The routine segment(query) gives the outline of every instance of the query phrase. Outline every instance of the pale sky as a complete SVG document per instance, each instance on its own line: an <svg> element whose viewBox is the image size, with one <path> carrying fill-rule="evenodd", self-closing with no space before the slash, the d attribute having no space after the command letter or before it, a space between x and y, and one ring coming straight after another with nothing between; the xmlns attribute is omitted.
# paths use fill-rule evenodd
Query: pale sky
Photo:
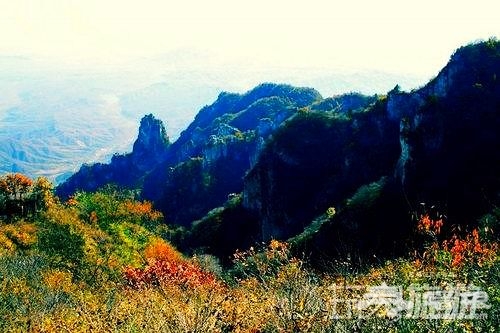
<svg viewBox="0 0 500 333"><path fill-rule="evenodd" d="M140 58L156 57L177 50L201 50L216 55L220 61L245 64L252 63L258 66L311 67L354 70L375 69L397 73L408 73L422 75L433 75L442 67L456 48L474 40L500 36L500 0L453 1L425 0L366 0L303 0L200 0L142 0L138 1L108 0L0 0L0 55L27 55L31 57L44 57L57 61L98 66L116 66Z"/></svg>

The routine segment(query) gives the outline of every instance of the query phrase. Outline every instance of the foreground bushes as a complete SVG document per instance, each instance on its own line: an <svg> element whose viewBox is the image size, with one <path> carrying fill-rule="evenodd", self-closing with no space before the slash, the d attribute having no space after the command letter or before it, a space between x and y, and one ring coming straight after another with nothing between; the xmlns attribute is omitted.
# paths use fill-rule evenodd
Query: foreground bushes
<svg viewBox="0 0 500 333"><path fill-rule="evenodd" d="M385 262L373 267L354 267L353 260L339 261L325 274L308 267L307 260L293 256L288 244L274 240L234 254L231 268L222 269L215 258L205 255L187 258L158 235L169 233L161 223L162 217L148 202L136 202L131 195L111 188L94 194L80 193L64 204L48 197L46 208L31 216L19 216L0 222L0 331L91 332L370 332L390 331L395 332L494 332L500 325L500 252L495 235L489 226L455 233L450 237L440 236L444 221L425 214L419 216L415 229L426 245L407 257ZM435 309L421 307L417 309L415 295L424 291L433 293ZM448 306L468 292L478 303L463 303L457 313Z"/></svg>
<svg viewBox="0 0 500 333"><path fill-rule="evenodd" d="M273 242L261 252L253 250L237 253L235 269L222 280L203 270L191 259L183 258L165 243L152 242L143 254L147 263L141 268L124 268L123 280L102 282L97 285L90 285L76 278L71 272L51 267L44 256L11 256L0 261L2 330L40 331L161 332L349 332L357 330L369 332L391 331L398 332L444 331L463 332L494 331L499 324L500 294L500 261L497 254L473 269L465 262L461 269L453 268L453 256L440 255L448 250L444 248L438 249L434 257L395 260L359 276L330 274L326 276L311 272L303 261L290 255L285 243ZM406 292L413 285L453 288L460 282L462 286L475 285L488 294L490 309L477 310L486 317L477 319L445 319L405 318L405 313L395 317L390 304L379 304L374 308L359 309L359 303L371 288L385 285L400 286L404 292L404 299L408 298Z"/></svg>

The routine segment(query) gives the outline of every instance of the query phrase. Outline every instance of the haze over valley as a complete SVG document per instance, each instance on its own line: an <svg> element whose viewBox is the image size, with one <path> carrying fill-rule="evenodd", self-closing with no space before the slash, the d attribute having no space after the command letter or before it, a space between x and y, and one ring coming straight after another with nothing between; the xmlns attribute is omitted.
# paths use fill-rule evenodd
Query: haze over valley
<svg viewBox="0 0 500 333"><path fill-rule="evenodd" d="M397 84L409 88L415 87L422 83L422 78L415 75L400 75L375 71L359 72L331 71L319 69L293 68L286 70L279 68L264 69L248 67L224 66L221 61L218 65L207 54L184 51L131 63L128 67L96 70L66 67L35 58L23 57L0 57L0 173L21 172L33 177L44 176L57 183L63 181L83 164L108 161L112 154L130 151L133 141L137 135L137 123L144 114L153 113L165 122L168 134L172 140L176 139L192 120L201 107L211 103L221 91L243 92L262 82L287 82L302 86L314 86L326 96L349 91L356 91L371 94L387 91Z"/></svg>

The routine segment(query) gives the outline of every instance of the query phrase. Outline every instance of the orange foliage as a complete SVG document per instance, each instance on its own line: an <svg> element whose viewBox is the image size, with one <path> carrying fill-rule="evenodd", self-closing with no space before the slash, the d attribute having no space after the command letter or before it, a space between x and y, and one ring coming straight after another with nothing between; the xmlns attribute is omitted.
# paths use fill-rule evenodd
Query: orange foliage
<svg viewBox="0 0 500 333"><path fill-rule="evenodd" d="M0 248L4 248L12 251L19 247L28 247L35 244L37 240L37 228L32 224L23 222L16 224L9 224L0 226Z"/></svg>
<svg viewBox="0 0 500 333"><path fill-rule="evenodd" d="M197 266L188 262L181 262L157 261L152 265L148 265L145 269L133 268L127 268L124 273L127 284L133 287L139 287L149 285L157 286L167 284L171 284L193 288L200 286L214 285L216 281L213 274L203 271Z"/></svg>
<svg viewBox="0 0 500 333"><path fill-rule="evenodd" d="M417 229L421 234L433 236L435 241L428 245L423 257L424 261L428 264L434 264L440 261L440 253L448 254L443 258L450 258L450 261L445 264L447 267L455 269L462 268L467 264L476 264L480 266L492 260L495 256L498 249L498 244L489 242L481 242L478 230L475 229L464 237L460 237L456 234L441 243L438 242L435 236L439 234L443 225L443 219L434 220L427 214L422 214L418 220ZM418 259L413 263L418 267L423 267L424 263Z"/></svg>
<svg viewBox="0 0 500 333"><path fill-rule="evenodd" d="M146 259L149 264L153 264L157 261L162 261L177 262L181 261L181 257L179 252L174 249L171 245L162 240L157 240L151 244L146 247L144 254Z"/></svg>
<svg viewBox="0 0 500 333"><path fill-rule="evenodd" d="M441 228L443 225L443 220L441 219L435 220L430 218L428 214L424 214L420 216L417 226L417 229L420 233L425 234L431 234L436 235L440 234L441 230Z"/></svg>
<svg viewBox="0 0 500 333"><path fill-rule="evenodd" d="M449 240L443 242L443 247L451 253L452 259L451 266L455 268L460 267L467 261L474 261L479 264L492 253L496 252L495 251L494 245L489 245L480 241L478 230L474 229L471 234L466 235L465 239L462 239L455 235Z"/></svg>
<svg viewBox="0 0 500 333"><path fill-rule="evenodd" d="M70 196L66 203L69 206L73 207L77 206L78 202L75 198L74 196Z"/></svg>
<svg viewBox="0 0 500 333"><path fill-rule="evenodd" d="M274 239L272 239L269 244L269 249L272 251L287 251L289 246L288 245L286 242L282 242Z"/></svg>
<svg viewBox="0 0 500 333"><path fill-rule="evenodd" d="M162 213L154 210L151 202L147 201L140 202L127 200L123 205L127 213L141 216L145 216L151 220L155 220L159 219L163 217Z"/></svg>
<svg viewBox="0 0 500 333"><path fill-rule="evenodd" d="M23 194L27 193L32 185L33 185L33 181L25 175L18 173L8 174L0 178L0 190L7 195L13 196L15 200L18 196L20 198Z"/></svg>

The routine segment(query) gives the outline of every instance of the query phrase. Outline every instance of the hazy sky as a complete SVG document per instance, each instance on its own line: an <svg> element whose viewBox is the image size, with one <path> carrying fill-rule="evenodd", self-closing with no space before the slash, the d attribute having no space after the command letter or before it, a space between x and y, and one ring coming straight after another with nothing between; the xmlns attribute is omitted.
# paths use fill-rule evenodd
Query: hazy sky
<svg viewBox="0 0 500 333"><path fill-rule="evenodd" d="M306 0L302 1L286 0L181 0L177 1L155 0L126 1L120 0L0 0L0 55L19 55L40 56L75 64L116 66L138 58L153 57L176 50L206 50L222 61L266 66L340 68L350 70L375 69L399 73L409 73L421 75L433 75L444 65L455 48L468 42L500 35L500 0L451 1L427 0L414 1L398 0L345 0L341 1Z"/></svg>

